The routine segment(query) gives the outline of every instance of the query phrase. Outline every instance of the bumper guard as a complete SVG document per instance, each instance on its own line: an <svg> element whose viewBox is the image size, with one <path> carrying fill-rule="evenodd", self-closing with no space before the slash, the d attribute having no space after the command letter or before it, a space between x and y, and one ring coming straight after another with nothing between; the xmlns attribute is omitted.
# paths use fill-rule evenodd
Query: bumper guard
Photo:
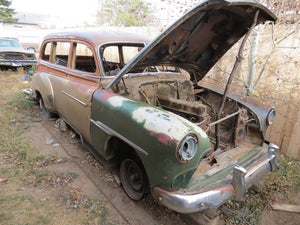
<svg viewBox="0 0 300 225"><path fill-rule="evenodd" d="M153 193L154 198L163 205L171 209L180 213L192 213L196 212L201 211L207 208L214 208L218 207L226 202L231 199L238 200L242 200L245 198L247 189L254 184L265 175L269 172L273 171L274 172L279 169L279 162L277 154L277 150L279 150L279 147L273 144L269 144L268 148L268 152L267 156L248 168L248 170L240 166L235 166L233 170L233 175L231 184L226 184L221 186L217 188L200 193L189 195L179 194L170 192L158 187L154 188Z"/></svg>

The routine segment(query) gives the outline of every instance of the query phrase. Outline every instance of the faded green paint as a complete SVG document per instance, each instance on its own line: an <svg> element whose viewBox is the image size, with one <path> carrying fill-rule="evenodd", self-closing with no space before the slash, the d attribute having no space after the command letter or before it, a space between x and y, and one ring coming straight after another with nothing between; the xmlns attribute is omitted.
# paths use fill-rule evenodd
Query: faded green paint
<svg viewBox="0 0 300 225"><path fill-rule="evenodd" d="M94 94L92 104L92 109L91 118L95 121L100 121L147 152L147 156L139 152L137 152L142 161L148 176L151 187L158 186L162 186L170 188L175 188L184 187L189 181L194 171L198 166L201 159L211 147L208 138L202 130L188 121L181 118L169 112L142 102L138 102L109 92L104 90L97 90ZM155 132L145 129L145 125L146 121L139 121L133 118L133 113L142 107L145 107L165 116L158 116L156 123L160 124L165 119L170 119L179 123L183 123L186 128L186 132L175 135L181 138L175 139L170 135L172 131L161 134L154 135ZM196 134L199 142L199 146L196 154L193 159L185 163L180 162L177 158L177 146L184 136L190 133ZM98 150L100 154L104 153L102 149L101 142L107 138L104 132L99 129L92 126L92 145ZM164 135L164 138L168 138L168 145L160 140L160 135ZM111 99L115 97L116 100L113 105Z"/></svg>
<svg viewBox="0 0 300 225"><path fill-rule="evenodd" d="M187 172L179 175L180 176L177 176L173 184L173 186L175 189L180 188L187 185L192 177L194 173L194 170L191 170Z"/></svg>

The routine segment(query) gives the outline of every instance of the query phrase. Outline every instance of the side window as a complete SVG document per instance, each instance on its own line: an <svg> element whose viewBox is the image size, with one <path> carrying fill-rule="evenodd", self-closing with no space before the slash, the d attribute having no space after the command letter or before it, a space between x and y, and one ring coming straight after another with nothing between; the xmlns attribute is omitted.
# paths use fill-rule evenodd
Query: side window
<svg viewBox="0 0 300 225"><path fill-rule="evenodd" d="M87 45L78 43L74 45L75 49L75 53L73 65L73 69L74 69L86 72L94 73L96 72L96 68L95 59L92 51Z"/></svg>
<svg viewBox="0 0 300 225"><path fill-rule="evenodd" d="M123 46L122 49L123 47L123 51L124 63L126 64L135 56L137 55L142 48L143 47L129 46Z"/></svg>
<svg viewBox="0 0 300 225"><path fill-rule="evenodd" d="M41 56L42 60L49 61L50 57L51 46L51 42L50 42L46 44L44 48L44 51L42 53L42 58Z"/></svg>
<svg viewBox="0 0 300 225"><path fill-rule="evenodd" d="M119 71L143 49L144 45L143 43L115 43L115 44L103 46L100 47L100 53L105 74L106 75L114 75L118 74ZM139 69L139 71L133 71L136 72L140 72L144 71Z"/></svg>
<svg viewBox="0 0 300 225"><path fill-rule="evenodd" d="M118 46L109 46L105 48L102 55L102 58L104 69L106 75L116 75L120 70L121 64L120 59L119 50Z"/></svg>
<svg viewBox="0 0 300 225"><path fill-rule="evenodd" d="M70 43L68 42L57 42L56 46L55 57L55 64L56 64L67 67L68 63L69 52L70 48Z"/></svg>

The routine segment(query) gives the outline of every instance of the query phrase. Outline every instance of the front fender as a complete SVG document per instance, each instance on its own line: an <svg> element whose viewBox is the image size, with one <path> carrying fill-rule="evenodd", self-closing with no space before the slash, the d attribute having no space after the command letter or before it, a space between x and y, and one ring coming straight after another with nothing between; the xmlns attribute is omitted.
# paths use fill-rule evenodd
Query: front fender
<svg viewBox="0 0 300 225"><path fill-rule="evenodd" d="M134 148L142 161L148 176L149 180L151 186L162 186L172 188L177 188L185 186L189 181L200 161L211 147L208 137L202 129L181 117L174 114L151 105L118 95L105 90L97 90L94 94L92 102L92 109L91 118L94 123L99 124L99 128L108 134L117 136ZM177 158L177 148L181 140L189 133L193 133L197 136L199 145L197 152L193 159L184 163L180 162Z"/></svg>

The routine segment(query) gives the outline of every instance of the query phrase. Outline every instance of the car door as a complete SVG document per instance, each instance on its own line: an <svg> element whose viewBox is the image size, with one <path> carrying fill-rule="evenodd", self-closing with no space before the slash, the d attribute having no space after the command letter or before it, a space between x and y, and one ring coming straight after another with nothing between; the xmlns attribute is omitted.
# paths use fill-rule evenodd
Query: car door
<svg viewBox="0 0 300 225"><path fill-rule="evenodd" d="M54 106L56 110L68 123L75 130L87 141L90 142L90 123L91 101L93 93L98 88L99 75L98 77L95 55L92 49L86 43L58 41L56 45L55 64L56 64L55 69L56 76L51 76L51 82L52 82L55 95L54 100Z"/></svg>

